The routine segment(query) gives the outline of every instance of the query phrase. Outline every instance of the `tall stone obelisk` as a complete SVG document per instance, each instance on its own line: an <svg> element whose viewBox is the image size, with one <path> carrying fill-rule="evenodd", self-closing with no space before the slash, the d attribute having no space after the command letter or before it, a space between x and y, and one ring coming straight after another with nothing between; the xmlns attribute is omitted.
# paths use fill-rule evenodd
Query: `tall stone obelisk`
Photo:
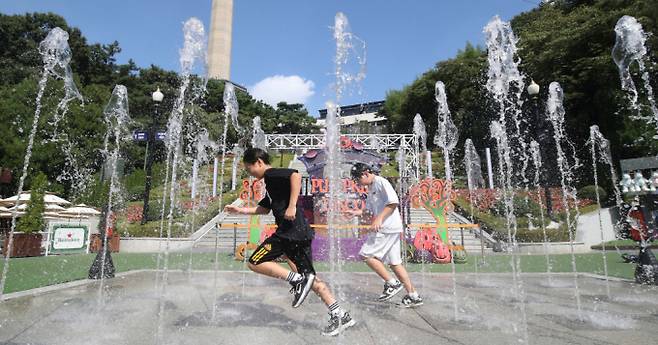
<svg viewBox="0 0 658 345"><path fill-rule="evenodd" d="M208 52L208 72L210 78L217 79L230 80L231 51L232 39L232 28L233 0L212 0L211 21Z"/></svg>

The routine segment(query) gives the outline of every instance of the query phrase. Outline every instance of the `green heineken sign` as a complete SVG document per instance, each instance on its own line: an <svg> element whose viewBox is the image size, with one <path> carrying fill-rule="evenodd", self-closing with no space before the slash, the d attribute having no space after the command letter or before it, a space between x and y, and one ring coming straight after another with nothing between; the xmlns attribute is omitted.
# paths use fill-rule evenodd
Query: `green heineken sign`
<svg viewBox="0 0 658 345"><path fill-rule="evenodd" d="M88 241L88 228L86 225L70 224L56 224L51 227L49 246L49 254L60 254L85 253L89 244Z"/></svg>

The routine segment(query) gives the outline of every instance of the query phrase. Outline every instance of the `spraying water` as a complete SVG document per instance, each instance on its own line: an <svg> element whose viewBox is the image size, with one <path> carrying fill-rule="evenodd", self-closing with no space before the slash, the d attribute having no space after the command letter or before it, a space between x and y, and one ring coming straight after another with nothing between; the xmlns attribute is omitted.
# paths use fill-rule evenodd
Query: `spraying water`
<svg viewBox="0 0 658 345"><path fill-rule="evenodd" d="M340 103L345 92L350 91L354 87L360 92L360 83L366 76L366 43L351 32L348 19L342 12L338 12L335 17L333 32L333 37L336 42L335 69L334 73L335 79L334 88L336 92L336 103Z"/></svg>
<svg viewBox="0 0 658 345"><path fill-rule="evenodd" d="M458 141L458 130L452 120L450 111L448 106L444 83L438 80L435 84L435 97L437 104L438 128L434 139L434 143L443 149L443 153L445 166L445 174L448 187L452 185L452 174L450 162L451 151L454 149ZM454 320L458 319L456 272L454 260L454 256L451 256L451 263L453 287L453 298ZM447 193L453 193L450 189Z"/></svg>
<svg viewBox="0 0 658 345"><path fill-rule="evenodd" d="M483 187L485 182L482 174L481 161L480 157L475 146L470 138L465 139L464 158L464 162L467 174L467 181L468 189L472 191L473 190Z"/></svg>
<svg viewBox="0 0 658 345"><path fill-rule="evenodd" d="M204 207L208 205L202 205L204 198L197 198L198 182L198 166L209 162L209 161L214 158L214 153L218 150L218 145L210 139L207 129L203 128L197 134L193 143L195 146L195 157L193 163L192 186L192 215L191 228L196 230L196 219L199 207ZM192 252L193 246L190 246L188 269L189 276L191 277L192 267Z"/></svg>
<svg viewBox="0 0 658 345"><path fill-rule="evenodd" d="M336 225L339 225L339 215L337 206L341 196L340 189L341 184L340 179L340 160L341 154L339 148L340 129L337 123L338 115L338 110L336 105L331 102L326 102L327 116L327 123L326 140L328 157L324 172L324 176L329 182L329 186L327 216L327 222L329 227L330 249L329 257L330 259L330 270L333 273L340 269L338 240L339 234Z"/></svg>
<svg viewBox="0 0 658 345"><path fill-rule="evenodd" d="M56 137L58 133L58 124L65 116L68 110L68 103L77 98L80 102L84 102L83 98L78 89L73 79L73 74L70 66L70 62L72 58L72 52L68 46L68 33L58 27L50 31L47 37L40 43L39 50L44 62L44 67L53 78L63 80L65 94L58 104L53 118L50 124L54 127L53 136Z"/></svg>
<svg viewBox="0 0 658 345"><path fill-rule="evenodd" d="M456 147L458 140L458 132L457 128L453 122L447 101L445 86L442 81L437 81L435 84L435 97L437 104L438 127L434 139L434 143L443 149L443 153L445 166L445 172L446 180L452 181L452 173L450 161L451 151Z"/></svg>
<svg viewBox="0 0 658 345"><path fill-rule="evenodd" d="M502 181L505 210L506 224L508 235L508 252L510 255L510 263L513 281L512 292L517 300L517 307L521 310L523 338L518 340L528 343L528 336L527 317L525 309L525 299L523 285L521 278L521 273L520 260L517 254L518 243L516 238L517 230L517 220L514 211L514 190L512 184L512 165L511 152L506 131L499 122L493 121L490 127L491 137L495 139L497 143L498 163Z"/></svg>
<svg viewBox="0 0 658 345"><path fill-rule="evenodd" d="M582 321L581 303L577 275L577 270L574 249L574 239L576 231L577 221L579 216L578 201L574 184L574 170L580 166L579 161L575 154L575 148L572 143L567 137L565 131L565 110L563 104L564 95L560 84L556 82L552 82L549 86L549 97L547 103L547 110L549 119L553 127L557 154L557 164L560 174L562 193L562 199L565 215L565 220L569 236L571 258L574 281L574 292L579 315ZM572 164L571 166L565 148L572 154ZM571 212L571 203L574 207L575 215Z"/></svg>
<svg viewBox="0 0 658 345"><path fill-rule="evenodd" d="M521 96L525 86L524 78L518 67L520 63L517 46L518 40L513 31L509 22L503 21L496 15L484 28L488 55L488 76L486 87L495 100L499 107L499 123L507 132L511 125L513 135L508 135L512 159L521 161L521 166L517 174L520 178L523 185L527 187L528 181L526 173L529 164L528 145L525 140L527 136L527 125L522 117L523 100ZM507 118L511 118L512 122L508 123Z"/></svg>
<svg viewBox="0 0 658 345"><path fill-rule="evenodd" d="M612 56L614 61L618 67L620 75L622 90L628 91L632 109L637 110L638 114L637 118L647 120L658 127L658 109L651 84L650 75L650 71L646 69L649 62L646 45L647 35L644 31L641 24L632 16L625 15L619 19L615 27L616 41L612 51ZM648 117L642 116L642 108L638 101L639 95L631 74L630 70L632 63L637 63L644 87L652 116Z"/></svg>
<svg viewBox="0 0 658 345"><path fill-rule="evenodd" d="M601 206L599 190L599 184L597 166L597 162L601 161L609 166L616 202L619 207L622 203L621 193L618 188L616 172L612 162L612 155L610 149L610 143L601 133L597 125L590 126L590 137L587 143L590 147L595 187L596 201L599 206L598 213L599 226L601 235L602 257L604 270L604 274L606 282L606 292L609 299L610 297L610 286L608 276L608 270L604 232L601 211Z"/></svg>
<svg viewBox="0 0 658 345"><path fill-rule="evenodd" d="M69 109L68 105L72 100L77 99L84 105L84 100L77 87L73 79L73 75L70 63L72 57L72 53L68 46L68 33L57 27L53 29L39 47L40 53L56 57L48 62L51 66L49 68L51 76L64 81L64 96L58 103L52 119L49 123L53 128L53 132L51 141L57 142L62 149L64 154L65 164L63 172L57 176L57 181L61 183L65 181L70 181L74 194L81 192L87 186L91 179L92 169L79 166L73 152L74 145L71 141L67 133L60 133L59 128L59 124L65 117Z"/></svg>
<svg viewBox="0 0 658 345"><path fill-rule="evenodd" d="M176 204L177 186L177 176L182 145L183 116L186 102L186 96L191 83L192 73L197 63L202 63L205 68L206 61L206 36L202 22L196 18L191 18L185 22L183 27L184 39L184 44L180 52L181 78L181 85L170 116L167 127L167 155L171 162L168 166L171 170L169 181L169 211L167 217L167 239L165 246L162 280L158 295L159 304L158 319L158 325L156 335L156 343L160 343L162 339L164 308L164 297L166 290L168 275L169 244L174 216L174 208ZM205 88L205 78L202 86L193 91L200 92ZM191 99L197 99L196 95L192 95Z"/></svg>
<svg viewBox="0 0 658 345"><path fill-rule="evenodd" d="M232 164L232 175L231 190L235 190L237 183L237 171L240 159L245 149L246 143L244 137L244 129L239 124L238 120L239 106L235 91L235 88L233 84L227 82L225 85L223 98L225 115L225 126L227 126L228 117L230 116L231 122L240 139L238 141L233 150L234 158Z"/></svg>
<svg viewBox="0 0 658 345"><path fill-rule="evenodd" d="M334 73L335 81L333 85L335 92L335 103L330 101L326 103L327 112L325 134L325 143L327 155L327 159L323 174L328 181L329 187L327 202L327 219L329 242L329 250L330 268L334 281L339 281L335 273L341 270L339 231L337 227L341 222L340 217L339 204L344 197L341 186L341 162L340 141L341 131L339 118L340 114L340 103L345 93L355 87L360 88L360 82L365 78L366 48L365 42L351 33L348 19L343 13L339 12L334 17L333 36L336 46L334 62ZM340 299L344 299L343 290L339 287L343 284L338 283L337 290Z"/></svg>
<svg viewBox="0 0 658 345"><path fill-rule="evenodd" d="M227 136L229 125L229 116L230 116L234 127L238 132L236 125L238 125L237 118L239 107L233 84L229 82L225 82L224 86L223 99L224 107L223 128L220 145L221 149L221 158L218 199L219 205L219 212L223 212L223 201L224 183L225 165L227 149ZM219 267L219 253L216 240L215 251L215 255L213 269L214 273L213 278L214 290L213 297L213 301L216 301L218 294L217 288L217 283ZM212 315L212 320L215 320L217 312L217 307L216 302L213 302ZM234 159L233 166L237 169L236 161ZM235 114L235 121L233 119ZM235 175L236 173L231 174Z"/></svg>
<svg viewBox="0 0 658 345"><path fill-rule="evenodd" d="M40 79L38 83L38 90L36 100L36 108L30 132L21 176L19 180L17 195L23 194L24 183L27 176L34 143L42 108L42 100L47 82L50 77L64 80L65 96L58 104L56 114L56 120L58 121L66 114L69 102L75 98L83 100L74 82L70 65L72 53L68 44L69 34L57 26L51 30L43 41L39 44L39 52L42 58L43 68ZM18 212L18 207L15 207L12 212L10 231L8 235L7 251L11 254L13 248L14 232L16 227ZM10 255L5 255L2 273L0 277L0 297L2 297L9 267L9 261Z"/></svg>
<svg viewBox="0 0 658 345"><path fill-rule="evenodd" d="M549 243L546 228L546 222L544 214L544 210L543 199L541 193L540 177L541 173L542 165L541 149L539 143L533 140L530 142L530 149L534 167L534 175L533 184L536 191L540 212L540 222L542 231L544 251L546 262L548 281L548 285L551 286L552 282L551 280L552 266L549 254Z"/></svg>
<svg viewBox="0 0 658 345"><path fill-rule="evenodd" d="M521 277L520 261L516 253L517 249L516 235L517 231L517 222L513 202L515 193L513 179L514 175L520 176L523 186L527 184L526 170L528 166L529 157L526 151L527 146L523 134L521 118L522 101L521 97L525 84L518 67L520 60L517 55L518 50L516 45L518 41L509 22L504 22L497 15L485 26L484 30L488 54L488 76L486 87L498 106L498 120L491 123L490 129L491 135L497 142L498 161L502 181L506 223L508 234L508 248L513 276L513 283L512 292L517 300L522 319L522 341L529 343L523 284ZM520 160L523 164L516 175L514 163ZM508 127L512 128L512 135L508 135ZM513 120L508 124L507 118Z"/></svg>
<svg viewBox="0 0 658 345"><path fill-rule="evenodd" d="M251 141L252 147L261 149L265 150L267 147L267 139L264 132L261 127L261 120L260 116L253 117L253 122L252 137Z"/></svg>
<svg viewBox="0 0 658 345"><path fill-rule="evenodd" d="M467 138L465 141L464 162L467 175L467 184L469 192L469 200L470 206L471 222L474 223L474 205L473 192L477 189L484 185L484 181L481 168L481 161L476 149L471 139ZM484 235L480 232L481 255L482 262L485 262L484 239ZM480 229L481 232L484 230Z"/></svg>
<svg viewBox="0 0 658 345"><path fill-rule="evenodd" d="M427 150L427 136L426 127L422 118L420 114L416 114L414 118L413 125L413 133L417 140L420 144L421 152L424 154ZM430 172L431 162L429 159L426 163L427 168L426 172L429 178ZM419 156L420 157L423 155Z"/></svg>
<svg viewBox="0 0 658 345"><path fill-rule="evenodd" d="M109 101L104 111L104 120L107 130L104 141L102 154L105 162L110 168L110 185L108 197L107 208L104 233L112 227L112 218L113 211L121 202L121 190L117 175L117 163L120 157L121 142L130 140L130 134L128 125L131 121L129 116L128 99L128 95L126 87L122 85L116 85ZM103 241L102 260L99 290L99 305L103 303L102 295L104 283L106 260L108 235L104 235Z"/></svg>

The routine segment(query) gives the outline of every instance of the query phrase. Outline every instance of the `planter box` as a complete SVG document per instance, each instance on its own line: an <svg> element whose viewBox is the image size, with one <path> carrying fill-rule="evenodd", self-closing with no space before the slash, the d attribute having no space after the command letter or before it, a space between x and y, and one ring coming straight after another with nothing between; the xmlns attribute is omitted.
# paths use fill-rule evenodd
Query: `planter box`
<svg viewBox="0 0 658 345"><path fill-rule="evenodd" d="M92 234L90 241L90 252L95 253L99 251L102 245L100 234ZM112 237L108 238L107 242L109 247L110 252L119 252L120 244L120 236L115 233Z"/></svg>
<svg viewBox="0 0 658 345"><path fill-rule="evenodd" d="M13 236L13 242L10 257L27 257L42 256L42 241L43 237L42 234L36 234L14 233ZM5 257L8 252L9 236L8 234L3 245L3 253Z"/></svg>

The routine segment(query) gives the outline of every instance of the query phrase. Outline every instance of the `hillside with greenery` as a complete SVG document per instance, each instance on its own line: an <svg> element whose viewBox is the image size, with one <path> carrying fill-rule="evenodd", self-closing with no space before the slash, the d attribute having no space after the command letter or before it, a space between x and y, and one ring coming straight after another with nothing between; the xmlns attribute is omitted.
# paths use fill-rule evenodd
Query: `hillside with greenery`
<svg viewBox="0 0 658 345"><path fill-rule="evenodd" d="M0 195L7 196L15 193L24 160L28 136L34 115L38 81L42 66L38 45L52 28L60 27L69 33L69 44L73 53L71 65L76 83L84 99L84 105L73 101L67 114L58 126L58 136L54 136L52 123L56 105L62 95L61 81L49 80L43 101L44 105L30 165L26 189L30 187L31 179L39 171L44 172L51 183L49 188L67 198L79 198L82 190L87 189L86 194L92 193L102 164L101 150L106 129L102 119L102 113L116 84L126 85L129 95L129 110L133 123L130 130L146 129L151 126L164 129L175 99L180 80L176 72L164 70L156 66L138 67L131 60L125 64L118 64L115 57L121 50L119 42L104 43L89 43L79 29L69 26L62 17L51 13L31 13L23 15L0 15L0 85L0 146L0 167L12 170L12 184L0 184ZM263 130L268 133L308 133L316 130L315 122L303 105L282 103L275 108L254 99L246 92L236 91L240 108L239 121L243 126L250 126L252 117L261 116ZM223 127L223 81L209 80L206 91L194 112L198 125L208 129L210 139L218 141ZM131 142L125 145L122 155L125 175L143 174L145 147L144 142ZM72 188L72 181L61 176L72 169L63 152L69 145L77 170L93 176L89 180L90 188ZM159 87L165 96L157 115L151 95ZM156 164L165 162L165 148L161 141L154 149ZM232 127L228 134L228 149L238 140Z"/></svg>
<svg viewBox="0 0 658 345"><path fill-rule="evenodd" d="M520 69L526 76L526 86L532 79L540 85L540 103L543 113L550 83L557 80L565 90L566 128L569 136L578 148L583 167L579 171L580 186L592 183L591 163L585 142L589 136L589 126L598 124L602 133L611 141L614 160L651 156L658 153L658 141L654 140L655 125L629 119L636 111L629 109L626 94L622 91L618 70L611 55L615 40L614 26L622 15L631 15L638 19L649 36L647 43L650 60L654 63L648 66L654 90L658 88L658 0L556 0L511 18L511 25L518 39ZM437 126L436 103L434 97L434 84L438 79L444 82L453 119L459 131L460 140L455 152L457 175L465 176L462 160L465 139L470 137L481 152L486 147L496 148L489 134L489 123L498 117L496 107L486 90L487 72L487 53L485 48L468 43L454 58L441 61L400 90L390 90L387 95L384 112L389 120L389 128L394 132L408 133L412 130L414 114L421 114L428 129L428 146L433 147L432 139ZM529 122L534 122L534 110L524 90L524 115ZM550 141L544 144L551 147L555 144ZM641 100L647 96L641 91ZM642 81L636 73L637 83ZM643 109L648 115L648 106Z"/></svg>

